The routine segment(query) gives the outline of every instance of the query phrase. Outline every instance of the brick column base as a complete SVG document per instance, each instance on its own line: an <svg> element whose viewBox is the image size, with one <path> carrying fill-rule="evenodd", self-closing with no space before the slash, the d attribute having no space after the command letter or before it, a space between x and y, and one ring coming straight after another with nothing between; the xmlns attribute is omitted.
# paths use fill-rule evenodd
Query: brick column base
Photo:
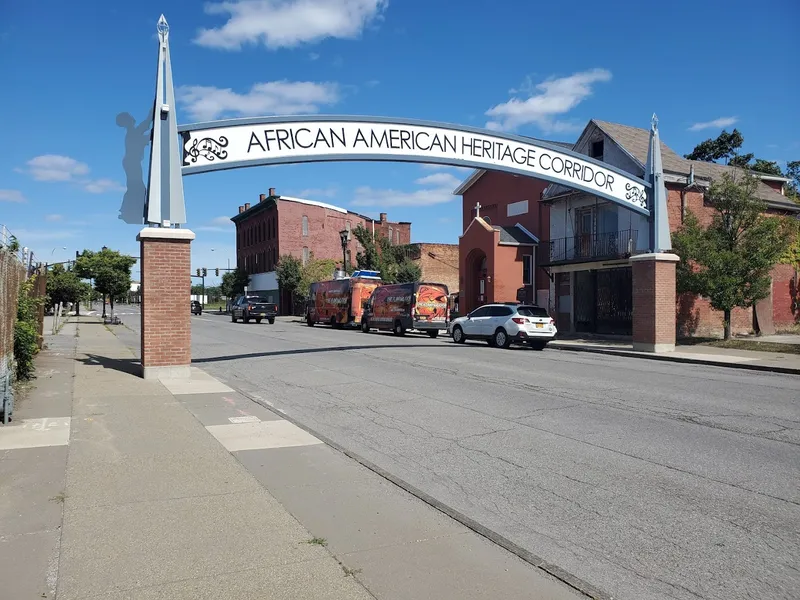
<svg viewBox="0 0 800 600"><path fill-rule="evenodd" d="M655 352L674 352L676 337L676 264L679 260L678 255L666 253L651 253L631 257L633 293L633 348L638 351Z"/></svg>
<svg viewBox="0 0 800 600"><path fill-rule="evenodd" d="M145 227L136 238L140 242L141 272L141 352L142 376L147 379L189 378L190 374L191 352L191 317L190 308L191 286L191 241L196 237L192 231L185 229L157 228Z"/></svg>

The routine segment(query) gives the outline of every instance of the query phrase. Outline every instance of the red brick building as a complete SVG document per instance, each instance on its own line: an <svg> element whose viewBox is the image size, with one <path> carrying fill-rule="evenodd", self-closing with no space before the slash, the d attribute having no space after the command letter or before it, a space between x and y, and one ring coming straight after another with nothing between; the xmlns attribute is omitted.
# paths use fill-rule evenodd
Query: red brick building
<svg viewBox="0 0 800 600"><path fill-rule="evenodd" d="M305 262L312 257L319 259L332 259L341 263L343 257L340 234L344 230L353 231L359 224L376 234L385 236L397 245L410 244L411 222L389 222L386 213L381 213L378 221L333 205L316 201L277 195L274 188L270 188L268 195L260 194L258 203L239 206L239 213L230 219L236 224L237 266L250 274L250 290L262 293L281 305L282 312L286 313L291 310L288 298L279 298L275 268L280 257L284 255L291 255ZM361 248L352 234L347 250L351 266Z"/></svg>
<svg viewBox="0 0 800 600"><path fill-rule="evenodd" d="M459 271L460 295L459 312L465 314L483 303L513 301L537 302L544 306L548 306L549 282L547 274L540 268L541 258L537 252L540 240L549 238L549 206L538 202L548 183L542 180L495 171L476 170L453 193L462 196L462 211L463 233L459 241Z"/></svg>
<svg viewBox="0 0 800 600"><path fill-rule="evenodd" d="M549 207L550 231L541 247L541 263L553 277L549 308L556 319L559 331L566 333L631 335L634 298L632 262L636 255L646 253L650 247L650 230L645 217L623 207L559 185L549 185L543 194L541 203ZM704 224L709 224L715 212L704 197L711 182L733 167L684 159L662 142L661 146L670 230L677 231L690 210ZM574 151L596 158L639 177L643 177L649 142L649 130L592 119L574 144ZM797 305L798 265L778 265L773 270L772 294L754 309L736 309L731 316L733 333L749 333L756 327L762 332L795 324L800 316ZM723 332L722 313L711 309L708 299L687 294L677 298L677 336L718 336ZM769 215L798 215L800 207L782 194L786 178L758 174L761 181L755 194L767 204ZM465 208L473 203L464 199Z"/></svg>

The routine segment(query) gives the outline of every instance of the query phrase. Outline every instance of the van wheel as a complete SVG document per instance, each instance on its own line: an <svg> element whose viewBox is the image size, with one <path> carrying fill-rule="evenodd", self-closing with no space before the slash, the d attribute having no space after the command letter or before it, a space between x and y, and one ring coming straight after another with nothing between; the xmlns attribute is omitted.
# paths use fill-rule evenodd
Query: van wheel
<svg viewBox="0 0 800 600"><path fill-rule="evenodd" d="M361 331L364 333L369 333L370 330L368 320L362 320L361 325Z"/></svg>
<svg viewBox="0 0 800 600"><path fill-rule="evenodd" d="M427 333L429 337L433 338L437 338L439 334L439 331L437 330L428 330Z"/></svg>
<svg viewBox="0 0 800 600"><path fill-rule="evenodd" d="M405 329L400 321L396 321L394 327L394 335L399 336L404 336L405 334Z"/></svg>
<svg viewBox="0 0 800 600"><path fill-rule="evenodd" d="M511 341L505 330L502 328L498 328L495 332L492 338L493 345L499 348L509 348Z"/></svg>
<svg viewBox="0 0 800 600"><path fill-rule="evenodd" d="M452 338L454 342L460 344L466 342L466 337L463 332L462 328L459 325L453 328L452 334Z"/></svg>
<svg viewBox="0 0 800 600"><path fill-rule="evenodd" d="M234 323L238 322L236 317L232 312L231 314L231 321Z"/></svg>
<svg viewBox="0 0 800 600"><path fill-rule="evenodd" d="M546 341L545 341L532 340L528 342L528 344L531 348L535 350L540 351L544 349L547 343Z"/></svg>
<svg viewBox="0 0 800 600"><path fill-rule="evenodd" d="M250 322L250 318L247 314L243 315L242 319L245 324L247 324Z"/></svg>
<svg viewBox="0 0 800 600"><path fill-rule="evenodd" d="M311 317L307 317L306 321L307 325L307 326L312 327L316 324L315 323L312 319Z"/></svg>
<svg viewBox="0 0 800 600"><path fill-rule="evenodd" d="M270 325L274 324L275 320L275 318L269 318L268 321Z"/></svg>

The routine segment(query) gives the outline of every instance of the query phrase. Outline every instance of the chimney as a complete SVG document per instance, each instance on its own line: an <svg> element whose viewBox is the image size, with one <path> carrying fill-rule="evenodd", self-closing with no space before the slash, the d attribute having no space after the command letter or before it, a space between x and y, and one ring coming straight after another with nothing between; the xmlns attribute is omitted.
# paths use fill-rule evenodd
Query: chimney
<svg viewBox="0 0 800 600"><path fill-rule="evenodd" d="M387 221L387 213L380 213L380 222L382 223L386 223Z"/></svg>
<svg viewBox="0 0 800 600"><path fill-rule="evenodd" d="M251 206L250 203L245 203L244 205L244 209L245 211L250 209Z"/></svg>
<svg viewBox="0 0 800 600"><path fill-rule="evenodd" d="M264 194L260 194L259 197L259 202L264 202L267 198L268 197Z"/></svg>
<svg viewBox="0 0 800 600"><path fill-rule="evenodd" d="M274 187L270 187L272 188L269 188L269 196L272 197L276 196L276 191Z"/></svg>
<svg viewBox="0 0 800 600"><path fill-rule="evenodd" d="M240 205L238 208L239 213L240 215L243 211L244 213L245 207L241 205Z"/></svg>

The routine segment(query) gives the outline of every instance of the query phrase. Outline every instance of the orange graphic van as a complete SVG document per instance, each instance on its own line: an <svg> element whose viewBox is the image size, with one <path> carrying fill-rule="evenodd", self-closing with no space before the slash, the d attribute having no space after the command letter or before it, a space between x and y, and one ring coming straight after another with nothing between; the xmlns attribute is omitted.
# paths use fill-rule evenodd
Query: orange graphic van
<svg viewBox="0 0 800 600"><path fill-rule="evenodd" d="M430 337L437 337L440 330L446 330L449 311L449 291L445 284L416 282L411 283L383 285L373 290L361 321L362 331L367 332L371 329L391 330L397 335L404 335L407 330L413 329L427 332Z"/></svg>
<svg viewBox="0 0 800 600"><path fill-rule="evenodd" d="M360 324L364 306L374 290L382 284L381 280L377 272L357 271L349 278L317 282L310 285L306 319L308 325L312 326L318 323L328 324L339 327L350 326L356 326Z"/></svg>

